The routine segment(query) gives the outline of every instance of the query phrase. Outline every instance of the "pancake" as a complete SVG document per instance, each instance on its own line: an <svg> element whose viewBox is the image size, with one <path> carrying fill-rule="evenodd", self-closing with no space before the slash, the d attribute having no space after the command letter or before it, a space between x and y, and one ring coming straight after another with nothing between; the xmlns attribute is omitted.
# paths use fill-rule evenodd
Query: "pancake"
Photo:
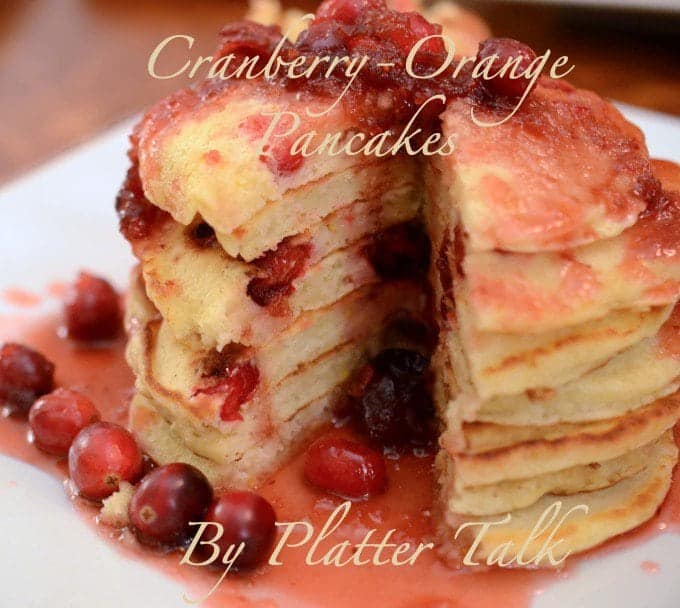
<svg viewBox="0 0 680 608"><path fill-rule="evenodd" d="M317 225L322 224L325 217L355 201L364 201L374 198L380 198L384 205L384 211L387 215L398 210L399 205L406 201L414 207L420 203L416 189L413 163L398 160L389 164L379 163L360 168L354 168L339 174L328 176L286 195L284 199L271 204L240 225L234 234L227 235L216 230L217 239L228 254L250 261L276 246L283 238L303 232L313 233Z"/></svg>
<svg viewBox="0 0 680 608"><path fill-rule="evenodd" d="M309 440L322 427L328 423L335 400L333 396L326 396L313 402L290 419L281 423L274 432L266 433L247 433L245 427L237 434L226 437L209 427L195 429L182 424L172 417L165 418L149 397L138 391L130 404L129 426L144 451L158 463L185 462L194 465L205 474L216 489L255 488L274 470L278 468Z"/></svg>
<svg viewBox="0 0 680 608"><path fill-rule="evenodd" d="M506 334L478 332L471 327L467 304L459 300L457 306L460 331L460 340L465 356L465 362L454 360L457 375L463 378L466 374L459 369L467 363L471 383L476 394L483 400L500 395L514 395L530 389L543 389L556 388L589 372L608 361L611 357L642 340L656 334L672 313L673 306L659 307L644 311L626 310L616 311L601 319L540 334ZM457 352L454 344L452 354Z"/></svg>
<svg viewBox="0 0 680 608"><path fill-rule="evenodd" d="M553 390L530 390L518 395L496 397L480 403L479 407L466 409L474 411L474 420L505 425L549 425L561 422L585 422L621 416L645 404L677 391L680 386L680 352L676 352L676 345L665 343L664 337L666 333L677 329L680 315L680 307L676 305L672 316L661 329L658 335L645 339L613 357L605 364L578 378Z"/></svg>
<svg viewBox="0 0 680 608"><path fill-rule="evenodd" d="M375 231L412 219L419 204L413 197L397 194L395 198L372 203L360 201L328 218L310 235L302 234L291 241L290 245L302 244L309 253L302 274L292 282L292 294L285 298L283 315L280 306L275 310L257 303L248 295L248 284L259 272L257 267L229 257L217 244L207 247L196 243L192 236L192 231L173 221L166 222L145 239L134 243L135 254L140 261L148 295L171 327L179 340L196 343L199 348L221 348L232 341L251 346L261 344L273 333L286 327L302 312L327 306L357 288L377 281L378 277L364 252Z"/></svg>
<svg viewBox="0 0 680 608"><path fill-rule="evenodd" d="M435 378L436 402L443 415L451 400L463 393L455 407L462 419L473 420L478 409L488 401L498 399L500 413L510 412L526 422L521 405L530 401L529 396L555 395L557 399L577 395L578 379L594 371L614 357L657 333L671 311L669 306L647 310L617 310L603 318L538 334L514 334L477 331L476 319L467 300L465 288L468 275L462 274L460 241L445 221L444 198L441 182L436 182L437 172L431 168L426 175L429 201L425 208L425 222L432 241L434 263L429 276L440 316L438 345L433 360L439 371ZM662 357L662 366L649 376L647 385L658 391L652 398L667 394L663 381L674 382L675 361ZM605 418L645 402L644 388L637 395L632 387L624 403L611 404L612 414L602 411ZM647 345L648 360L656 361ZM564 393L560 393L561 386L572 383ZM606 398L604 390L594 397ZM636 363L628 358L629 367L634 367ZM515 407L515 397L520 399L519 406ZM645 374L637 368L640 377ZM584 404L580 409L590 408Z"/></svg>
<svg viewBox="0 0 680 608"><path fill-rule="evenodd" d="M210 424L227 432L243 423L243 418L261 418L260 424L273 424L279 419L288 417L311 400L328 392L346 380L367 355L378 350L382 336L382 330L392 318L402 317L417 318L423 313L424 298L405 282L383 285L379 293L372 287L355 292L331 307L303 315L286 330L272 336L269 342L257 349L246 349L238 345L231 345L222 352L196 350L176 340L166 321L161 318L145 296L142 284L138 281L131 292L128 305L128 323L130 327L127 358L137 376L137 385L158 403L163 404L177 416L194 419L193 424ZM235 373L244 366L256 373L256 384L247 400L233 416L225 416L224 404L228 386L219 391L226 374Z"/></svg>
<svg viewBox="0 0 680 608"><path fill-rule="evenodd" d="M658 400L623 416L607 420L580 424L560 424L547 427L518 427L494 425L486 423L469 423L463 426L463 438L464 448L460 450L460 439L450 427L439 440L444 448L454 459L456 488L496 483L500 481L533 477L575 466L616 458L653 440L672 427L680 417L680 395L676 394Z"/></svg>
<svg viewBox="0 0 680 608"><path fill-rule="evenodd" d="M339 107L319 117L311 118L308 112L321 112L331 104L311 99L300 99L295 94L260 86L250 81L230 81L228 86L206 98L200 91L186 89L161 102L146 115L136 130L140 174L148 200L171 215L179 224L188 225L199 216L213 228L218 240L229 255L251 261L276 245L285 237L305 230L333 211L355 200L371 198L385 185L413 180L415 165L408 159L398 159L388 162L353 156L319 153L305 160L292 171L283 171L261 154L262 140L271 122L271 116L279 112L294 113L304 121L296 134L317 133L320 140L328 134L349 132L352 124ZM269 152L290 157L289 149L293 142L290 138L273 137ZM290 127L291 117L274 132L280 135Z"/></svg>
<svg viewBox="0 0 680 608"><path fill-rule="evenodd" d="M652 207L644 218L615 238L607 239L568 251L534 254L523 254L493 251L467 254L464 261L465 290L474 318L475 327L482 331L537 333L602 317L614 310L662 305L675 302L680 296L680 230L668 235L663 234L663 225L680 222L680 205ZM680 165L654 160L651 166L663 177L662 184L669 193L680 189ZM651 230L659 233L656 247L642 246ZM663 240L663 248L657 245Z"/></svg>
<svg viewBox="0 0 680 608"><path fill-rule="evenodd" d="M503 553L504 545L508 544L506 560L517 554L526 542L526 547L522 552L525 562L536 560L540 566L554 565L541 550L546 543L552 548L551 553L555 560L560 560L573 553L584 551L620 534L632 529L651 518L661 504L670 486L673 468L677 460L678 452L671 432L667 432L650 452L645 468L635 475L603 489L564 496L546 495L529 507L510 511L510 522L490 526L480 540L473 557L473 563L483 563L489 558L493 563ZM503 515L465 517L444 508L441 531L448 544L448 559L459 563L480 530L480 526L467 526L453 539L460 525L473 522L486 523L503 521ZM447 484L451 480L448 476L442 480L442 497L449 496ZM584 514L579 505L587 505L588 512ZM547 510L558 505L559 511Z"/></svg>
<svg viewBox="0 0 680 608"><path fill-rule="evenodd" d="M471 120L471 111L482 123L498 123L511 111L487 109L466 98L451 100L442 116L443 131L455 141L455 155L433 159L448 192L447 200L453 203L448 213L459 213L468 252L498 250L522 252L561 250L616 236L634 223L648 203L637 186L652 175L643 135L611 105L593 93L575 89L562 81L543 79L512 118L494 126L480 126ZM443 216L441 220L451 226L456 226L457 218Z"/></svg>
<svg viewBox="0 0 680 608"><path fill-rule="evenodd" d="M448 510L463 515L486 516L510 511L530 506L546 494L565 496L581 492L589 492L609 487L621 480L639 473L646 464L658 458L660 439L610 460L585 464L529 478L500 482L493 484L466 487L457 490L454 482L447 485L451 493L446 497ZM455 468L451 460L442 451L437 465L445 478L455 476Z"/></svg>

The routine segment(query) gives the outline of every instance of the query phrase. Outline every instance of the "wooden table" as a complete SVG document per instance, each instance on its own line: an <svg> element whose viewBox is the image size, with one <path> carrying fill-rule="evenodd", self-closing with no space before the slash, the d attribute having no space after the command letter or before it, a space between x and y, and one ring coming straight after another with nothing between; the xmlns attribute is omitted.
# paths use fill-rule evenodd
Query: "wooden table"
<svg viewBox="0 0 680 608"><path fill-rule="evenodd" d="M171 34L186 33L196 37L196 52L209 54L214 46L216 32L224 22L242 16L246 2L162 0L0 0L0 181L4 181L137 112L182 83L180 79L161 81L150 78L145 70L149 53L159 41ZM680 48L677 44L678 20L670 18L644 20L635 15L624 21L607 14L513 4L475 3L496 34L518 37L538 49L550 48L555 53L568 55L576 66L570 81L618 100L680 115ZM316 3L304 0L296 3L310 10Z"/></svg>

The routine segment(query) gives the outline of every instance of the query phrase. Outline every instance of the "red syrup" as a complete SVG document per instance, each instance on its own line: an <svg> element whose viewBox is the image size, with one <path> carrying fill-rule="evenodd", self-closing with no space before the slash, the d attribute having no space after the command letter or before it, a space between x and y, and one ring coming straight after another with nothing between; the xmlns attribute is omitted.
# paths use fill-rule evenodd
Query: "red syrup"
<svg viewBox="0 0 680 608"><path fill-rule="evenodd" d="M398 608L524 608L549 584L569 574L584 561L642 542L664 530L680 531L680 473L676 470L669 495L656 518L632 533L626 534L579 558L570 558L568 568L560 572L497 569L484 571L454 570L444 565L432 551L424 551L411 566L350 565L342 567L304 564L310 543L300 548L285 547L280 555L281 566L263 566L251 572L229 575L202 606L238 608L281 608L304 605L338 608L350 605L392 606ZM0 341L15 340L37 349L57 364L56 384L79 390L95 402L104 420L125 424L134 379L123 358L124 339L94 348L79 346L58 336L59 319L22 317L0 317ZM339 529L322 543L316 558L332 545L345 541L360 542L369 529L376 528L374 540L380 540L388 530L396 529L392 541L417 543L434 541L430 519L433 497L433 458L404 455L399 459L386 461L388 484L386 493L354 504ZM331 513L343 500L311 487L304 479L304 454L299 455L257 491L275 507L278 522L309 521L318 535ZM222 574L219 568L180 566L180 553L165 554L140 546L129 531L122 532L102 525L98 527L99 536L114 543L124 557L158 569L182 585L189 599L204 597ZM65 480L67 473L63 461L41 452L27 441L27 422L9 418L0 420L0 451ZM95 525L98 510L79 498L73 505L86 522ZM331 431L330 436L356 440L348 429ZM295 531L291 540L302 536Z"/></svg>
<svg viewBox="0 0 680 608"><path fill-rule="evenodd" d="M41 296L32 292L19 288L8 288L0 292L0 297L5 303L18 308L32 308L41 304L42 300Z"/></svg>

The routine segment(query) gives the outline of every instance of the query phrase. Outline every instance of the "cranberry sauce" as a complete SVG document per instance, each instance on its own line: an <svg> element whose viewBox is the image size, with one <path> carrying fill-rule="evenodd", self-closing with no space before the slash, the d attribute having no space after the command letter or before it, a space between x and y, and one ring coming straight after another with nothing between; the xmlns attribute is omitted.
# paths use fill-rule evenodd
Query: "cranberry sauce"
<svg viewBox="0 0 680 608"><path fill-rule="evenodd" d="M151 203L145 196L139 173L138 162L136 156L136 140L133 136L130 156L133 162L127 172L126 177L116 198L115 206L119 219L119 228L124 237L132 243L138 240L148 237L156 226L169 218L168 214Z"/></svg>

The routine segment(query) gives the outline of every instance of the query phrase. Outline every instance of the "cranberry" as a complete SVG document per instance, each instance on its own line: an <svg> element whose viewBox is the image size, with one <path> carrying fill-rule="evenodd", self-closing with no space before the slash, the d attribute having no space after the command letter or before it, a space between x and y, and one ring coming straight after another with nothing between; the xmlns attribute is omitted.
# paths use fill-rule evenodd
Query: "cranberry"
<svg viewBox="0 0 680 608"><path fill-rule="evenodd" d="M259 383L259 369L251 363L238 363L229 367L221 373L221 378L217 383L207 387L195 389L194 394L206 394L211 395L215 394L224 395L224 400L220 412L220 418L224 421L230 421L243 420L239 410L241 405L249 400Z"/></svg>
<svg viewBox="0 0 680 608"><path fill-rule="evenodd" d="M317 8L316 17L319 20L329 19L346 24L351 24L355 22L361 13L370 9L379 10L387 8L383 0L326 0Z"/></svg>
<svg viewBox="0 0 680 608"><path fill-rule="evenodd" d="M435 35L439 32L437 28L423 17L416 13L409 13L405 15L405 22L403 27L390 29L385 33L388 37L400 50L404 55L408 55L414 45L421 39ZM445 51L443 43L440 39L431 39L421 46L420 52L427 51L436 53Z"/></svg>
<svg viewBox="0 0 680 608"><path fill-rule="evenodd" d="M350 114L360 122L364 132L373 134L409 120L420 105L434 95L442 93L449 97L467 92L469 76L464 83L444 72L434 79L416 79L407 74L405 60L413 46L422 38L439 35L442 27L430 23L417 13L404 13L390 9L384 0L328 0L319 7L315 21L300 36L294 47L296 55L314 56L321 52L337 56L366 56L370 59L349 91L344 92L344 102ZM411 67L418 75L430 75L443 64L447 56L445 47L441 39L433 38L422 44ZM303 85L313 94L335 97L346 87L346 80L339 69L331 74L318 73L305 80ZM418 123L426 132L439 127L438 116L443 108L430 103L420 115ZM296 89L302 86L301 79L285 81L287 88Z"/></svg>
<svg viewBox="0 0 680 608"><path fill-rule="evenodd" d="M211 505L206 516L206 520L223 525L223 534L216 542L220 549L220 555L224 555L232 546L237 547L244 542L244 548L235 564L236 569L246 569L255 567L267 557L275 535L275 525L276 517L274 509L268 501L255 493L244 491L234 491L219 496Z"/></svg>
<svg viewBox="0 0 680 608"><path fill-rule="evenodd" d="M260 306L267 306L294 292L292 282L304 271L307 260L311 253L311 247L308 243L294 244L289 240L283 240L275 250L270 250L252 263L259 269L259 275L251 280L247 287L247 295Z"/></svg>
<svg viewBox="0 0 680 608"><path fill-rule="evenodd" d="M514 98L521 97L530 85L530 81L522 76L536 58L535 52L528 46L516 40L509 38L490 38L480 43L477 58L477 63L492 56L496 56L491 65L490 74L495 74L511 60L515 59L516 68L509 69L502 75L496 76L488 80L483 79L479 82L485 90L494 97L505 97ZM520 78L510 78L511 72Z"/></svg>
<svg viewBox="0 0 680 608"><path fill-rule="evenodd" d="M172 463L155 468L145 476L134 493L128 508L129 517L133 531L140 542L147 545L174 547L182 545L190 538L191 530L190 521L202 521L213 498L212 487L203 473L191 465L183 463Z"/></svg>
<svg viewBox="0 0 680 608"><path fill-rule="evenodd" d="M64 316L68 335L73 339L81 341L109 340L114 338L120 333L122 326L122 320L119 296L113 287L105 280L82 271L67 293L64 304Z"/></svg>
<svg viewBox="0 0 680 608"><path fill-rule="evenodd" d="M311 445L307 452L304 469L307 480L317 487L346 498L358 499L384 492L386 485L386 468L381 453L359 443L340 438L321 438Z"/></svg>
<svg viewBox="0 0 680 608"><path fill-rule="evenodd" d="M25 415L36 399L52 390L54 382L54 364L39 353L23 345L15 343L5 343L0 350L0 404L10 415Z"/></svg>
<svg viewBox="0 0 680 608"><path fill-rule="evenodd" d="M346 54L346 50L344 41L337 30L337 26L333 23L323 22L314 22L309 29L302 33L301 37L306 38L306 45L310 51L320 54Z"/></svg>
<svg viewBox="0 0 680 608"><path fill-rule="evenodd" d="M121 481L136 483L143 471L143 459L142 454L133 436L124 428L118 425L106 422L97 422L80 431L74 440L69 450L69 471L71 479L81 496L94 500L99 500L107 497L117 491Z"/></svg>
<svg viewBox="0 0 680 608"><path fill-rule="evenodd" d="M262 70L282 38L281 29L277 26L268 26L248 21L232 22L222 28L219 35L220 45L216 54L217 58L233 55L234 61L239 63L248 58L258 58L255 65L255 70Z"/></svg>
<svg viewBox="0 0 680 608"><path fill-rule="evenodd" d="M292 154L290 147L293 143L284 139L277 143L271 150L271 156L262 156L261 158L267 165L274 174L281 176L290 175L299 169L303 165L304 157L301 153Z"/></svg>
<svg viewBox="0 0 680 608"><path fill-rule="evenodd" d="M36 401L31 408L29 414L29 423L37 446L44 451L57 455L66 455L76 435L85 427L99 420L99 413L91 400L77 391L59 388Z"/></svg>
<svg viewBox="0 0 680 608"><path fill-rule="evenodd" d="M416 351L401 349L387 349L372 361L373 374L365 385L363 394L357 402L358 413L361 425L372 441L387 447L399 447L407 444L418 445L427 445L432 439L432 426L434 410L425 382L425 375L428 365L428 360Z"/></svg>
<svg viewBox="0 0 680 608"><path fill-rule="evenodd" d="M430 250L429 240L420 226L413 222L393 226L376 235L372 243L366 249L366 254L373 267L382 278L393 279L415 277L426 272L429 266Z"/></svg>
<svg viewBox="0 0 680 608"><path fill-rule="evenodd" d="M134 241L145 238L151 234L153 228L169 217L167 213L150 203L144 193L137 165L135 161L128 171L124 182L116 198L115 206L119 219L119 229L127 240ZM133 146L130 154L135 158L136 150Z"/></svg>

